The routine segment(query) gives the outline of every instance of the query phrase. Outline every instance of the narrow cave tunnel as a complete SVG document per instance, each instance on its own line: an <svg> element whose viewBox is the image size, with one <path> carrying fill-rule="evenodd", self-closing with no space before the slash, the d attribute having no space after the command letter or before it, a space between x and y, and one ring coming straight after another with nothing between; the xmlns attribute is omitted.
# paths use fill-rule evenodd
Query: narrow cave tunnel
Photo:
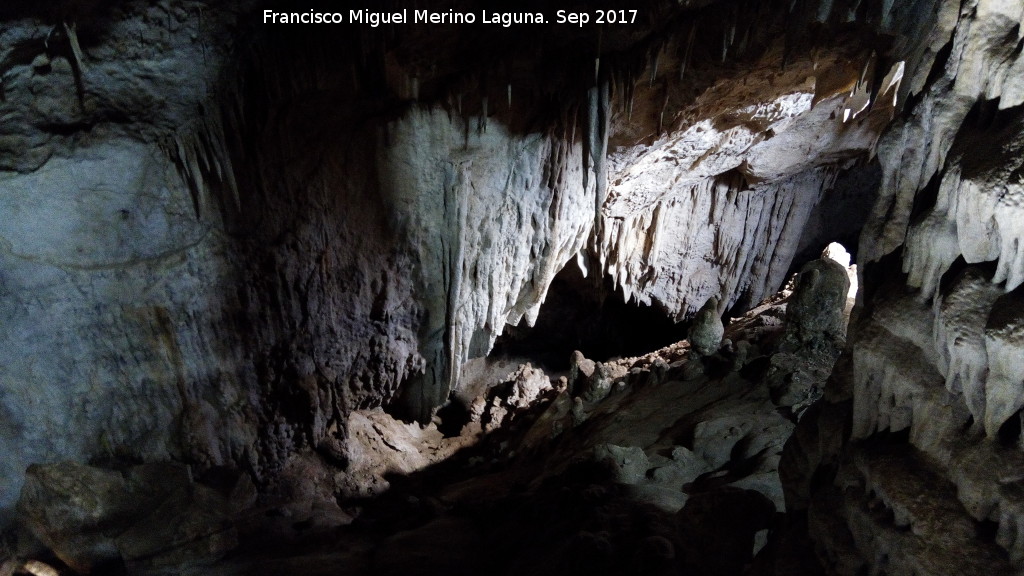
<svg viewBox="0 0 1024 576"><path fill-rule="evenodd" d="M0 6L0 576L214 574L511 574L887 575L1024 574L1023 414L1024 402L1024 4L1016 0L693 0L521 2L511 9L476 0L371 3L174 0L8 0Z"/></svg>

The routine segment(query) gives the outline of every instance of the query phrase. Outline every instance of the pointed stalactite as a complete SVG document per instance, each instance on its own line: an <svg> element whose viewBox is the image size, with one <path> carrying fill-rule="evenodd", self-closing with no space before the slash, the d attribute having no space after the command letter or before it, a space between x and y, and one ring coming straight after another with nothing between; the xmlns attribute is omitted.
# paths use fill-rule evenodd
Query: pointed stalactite
<svg viewBox="0 0 1024 576"><path fill-rule="evenodd" d="M888 30L892 24L892 15L894 3L894 0L882 0L881 5L881 26L883 30Z"/></svg>
<svg viewBox="0 0 1024 576"><path fill-rule="evenodd" d="M817 12L815 16L815 22L822 23L828 22L833 8L833 4L832 0L819 0L818 5Z"/></svg>
<svg viewBox="0 0 1024 576"><path fill-rule="evenodd" d="M76 89L77 98L82 111L85 112L85 102L84 97L85 93L83 76L84 74L84 56L79 41L77 33L77 25L73 21L70 25L65 22L62 24L70 49L72 56L71 63Z"/></svg>
<svg viewBox="0 0 1024 576"><path fill-rule="evenodd" d="M664 91L664 97L659 116L658 133L659 138L664 130L664 119L670 98L671 91L666 87Z"/></svg>
<svg viewBox="0 0 1024 576"><path fill-rule="evenodd" d="M592 247L598 254L602 236L602 224L601 211L607 192L607 181L606 164L611 111L610 106L610 84L606 79L588 91L587 137L584 156L589 166L584 166L584 188L588 188L588 172L592 171L595 178L594 231L592 235Z"/></svg>
<svg viewBox="0 0 1024 576"><path fill-rule="evenodd" d="M780 68L784 72L788 64L788 60L790 56L790 43L788 37L788 35L784 35L783 40L783 47Z"/></svg>
<svg viewBox="0 0 1024 576"><path fill-rule="evenodd" d="M657 76L658 70L659 60L661 52L660 47L654 55L652 66L652 70L650 78L650 87L654 85Z"/></svg>
<svg viewBox="0 0 1024 576"><path fill-rule="evenodd" d="M848 13L846 18L846 22L855 22L859 20L860 16L860 12L862 1L860 0L854 0L849 6Z"/></svg>
<svg viewBox="0 0 1024 576"><path fill-rule="evenodd" d="M185 156L184 145L181 138L178 134L174 134L171 138L172 142L169 144L164 144L162 147L168 159L177 169L182 179L188 188L197 222L201 217L199 199L193 180L184 161Z"/></svg>
<svg viewBox="0 0 1024 576"><path fill-rule="evenodd" d="M734 9L733 14L732 23L730 27L729 34L728 45L731 47L735 42L736 31L737 27L738 15L738 10Z"/></svg>
<svg viewBox="0 0 1024 576"><path fill-rule="evenodd" d="M695 39L697 25L695 21L690 30L680 68L679 80L683 81L685 73L689 64Z"/></svg>

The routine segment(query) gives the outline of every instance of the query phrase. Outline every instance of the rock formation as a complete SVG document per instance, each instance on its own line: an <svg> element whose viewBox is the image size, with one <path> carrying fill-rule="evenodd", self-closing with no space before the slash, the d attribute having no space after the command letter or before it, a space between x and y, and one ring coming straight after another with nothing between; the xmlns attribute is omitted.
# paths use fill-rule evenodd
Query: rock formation
<svg viewBox="0 0 1024 576"><path fill-rule="evenodd" d="M1024 405L1024 190L1021 177L1024 147L1024 6L1017 0L812 1L644 0L630 25L523 25L265 25L256 1L8 1L0 14L0 527L19 521L53 556L19 559L83 572L111 560L140 571L182 559L215 560L254 525L232 508L232 481L278 514L258 528L288 534L353 520L337 503L374 498L472 442L537 460L585 453L584 489L596 468L619 482L572 497L615 512L629 501L661 506L676 528L603 534L600 518L572 516L566 571L643 565L651 570L734 570L696 558L680 539L710 509L745 503L766 513L717 550L747 562L748 539L768 550L751 561L767 574L813 547L825 571L837 573L1012 573L1024 566L1020 438ZM646 360L576 356L560 382L538 361L487 357L508 326L533 326L556 276L570 266L584 278L573 289L595 290L690 326L692 350L707 357L699 364L666 351ZM414 507L465 547L479 544L478 520L440 515L436 490ZM859 306L850 314L846 264L813 259L830 240L849 240L863 226L855 251ZM379 547L377 569L403 572L388 550L431 548L431 538L398 534ZM528 510L539 513L556 487L579 487L574 467L548 485L532 485ZM443 9L479 12L485 2L458 0ZM176 511L165 526L142 512L166 507ZM371 7L341 1L329 7L345 16ZM617 553L618 545L648 550L642 561ZM639 423L646 418L673 437L652 437ZM772 297L799 270L793 294ZM51 505L65 534L48 529ZM399 0L389 10L423 8ZM764 498L787 520L775 522ZM783 456L773 452L795 430ZM100 529L113 514L119 530Z"/></svg>
<svg viewBox="0 0 1024 576"><path fill-rule="evenodd" d="M707 356L717 352L721 344L724 333L724 327L719 316L719 298L711 297L697 312L693 319L688 340L697 353Z"/></svg>

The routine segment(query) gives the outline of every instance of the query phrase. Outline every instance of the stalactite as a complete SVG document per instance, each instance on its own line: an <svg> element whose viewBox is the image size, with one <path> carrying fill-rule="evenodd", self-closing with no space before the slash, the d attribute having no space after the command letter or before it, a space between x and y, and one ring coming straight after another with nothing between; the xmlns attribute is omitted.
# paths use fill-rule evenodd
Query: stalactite
<svg viewBox="0 0 1024 576"><path fill-rule="evenodd" d="M221 193L230 195L229 201L236 211L241 211L241 199L233 164L227 145L226 132L224 126L224 117L226 113L233 132L238 133L241 128L240 116L242 107L240 94L224 97L224 102L235 102L233 111L226 106L222 112L204 111L192 122L171 135L161 147L172 164L176 166L182 179L189 187L196 219L202 219L203 199L209 195L215 185ZM227 208L222 198L221 207Z"/></svg>
<svg viewBox="0 0 1024 576"><path fill-rule="evenodd" d="M882 0L881 5L881 27L886 31L892 24L892 13L894 0Z"/></svg>
<svg viewBox="0 0 1024 576"><path fill-rule="evenodd" d="M729 32L729 38L728 43L731 47L735 42L735 38L737 26L738 16L738 11L734 9L732 23Z"/></svg>
<svg viewBox="0 0 1024 576"><path fill-rule="evenodd" d="M72 53L71 65L75 83L77 96L81 109L85 112L85 102L84 97L85 93L83 77L84 73L84 57L77 34L77 25L73 21L70 25L65 22L62 25Z"/></svg>
<svg viewBox="0 0 1024 576"><path fill-rule="evenodd" d="M816 17L816 21L822 23L828 22L831 16L833 9L833 0L820 0Z"/></svg>
<svg viewBox="0 0 1024 576"><path fill-rule="evenodd" d="M509 111L511 111L512 105L512 85L510 81L507 86L507 106Z"/></svg>
<svg viewBox="0 0 1024 576"><path fill-rule="evenodd" d="M660 47L655 53L653 60L651 76L650 77L650 86L654 85L657 76L660 54L661 52Z"/></svg>
<svg viewBox="0 0 1024 576"><path fill-rule="evenodd" d="M694 22L690 30L680 68L679 80L682 81L690 61L696 33L697 23Z"/></svg>
<svg viewBox="0 0 1024 576"><path fill-rule="evenodd" d="M588 172L592 171L595 178L594 215L594 225L592 237L592 249L599 254L602 235L602 223L601 208L605 201L607 193L607 177L606 168L610 115L610 83L606 80L593 87L588 93L588 121L585 153L583 157L589 161L584 167L584 188L588 188ZM604 261L600 266L604 268Z"/></svg>
<svg viewBox="0 0 1024 576"><path fill-rule="evenodd" d="M662 105L660 110L658 128L658 132L659 138L664 130L664 119L665 113L667 109L670 98L671 91L666 88Z"/></svg>
<svg viewBox="0 0 1024 576"><path fill-rule="evenodd" d="M846 22L856 22L858 17L858 13L861 5L861 0L855 0L849 4L848 13L846 17Z"/></svg>
<svg viewBox="0 0 1024 576"><path fill-rule="evenodd" d="M68 39L75 62L80 71L84 71L84 61L83 52L81 48L77 33L77 25L73 21L70 25L64 21L63 28Z"/></svg>

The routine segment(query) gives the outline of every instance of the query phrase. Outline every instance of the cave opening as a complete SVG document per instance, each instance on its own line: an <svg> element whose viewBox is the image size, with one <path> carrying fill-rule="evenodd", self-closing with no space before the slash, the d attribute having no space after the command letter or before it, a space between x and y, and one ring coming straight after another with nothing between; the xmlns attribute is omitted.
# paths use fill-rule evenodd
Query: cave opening
<svg viewBox="0 0 1024 576"><path fill-rule="evenodd" d="M861 162L839 174L833 187L825 191L808 218L788 275L798 272L804 264L819 257L831 242L840 243L849 255L851 264L858 261L859 236L868 219L882 181L882 168L876 157L873 161Z"/></svg>
<svg viewBox="0 0 1024 576"><path fill-rule="evenodd" d="M656 304L646 305L634 299L627 301L621 288L617 289L609 277L584 277L579 267L570 262L555 277L533 326L508 326L497 340L489 356L493 358L512 357L526 358L557 373L568 370L572 352L578 350L587 358L604 361L617 357L639 356L684 339L687 333L689 322L675 322L665 310Z"/></svg>

